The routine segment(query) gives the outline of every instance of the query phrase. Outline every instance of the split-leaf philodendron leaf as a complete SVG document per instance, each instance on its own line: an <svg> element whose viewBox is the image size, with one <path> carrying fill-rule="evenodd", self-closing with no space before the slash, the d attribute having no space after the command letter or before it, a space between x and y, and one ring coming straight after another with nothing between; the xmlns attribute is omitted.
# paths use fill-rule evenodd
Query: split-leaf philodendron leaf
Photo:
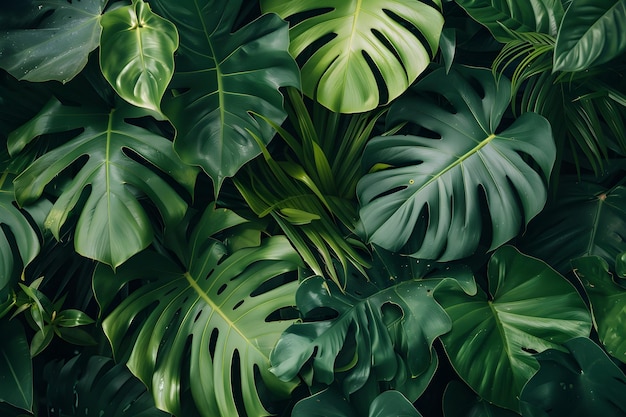
<svg viewBox="0 0 626 417"><path fill-rule="evenodd" d="M335 112L356 113L374 109L380 104L388 103L404 92L427 66L436 51L443 24L441 12L441 1L424 2L412 0L261 0L263 11L275 12L287 20L298 16L298 21L290 30L291 43L290 50L294 56L303 59L302 72L304 93Z"/></svg>
<svg viewBox="0 0 626 417"><path fill-rule="evenodd" d="M87 64L89 53L98 47L102 28L100 24L101 14L106 0L84 0L78 1L56 0L32 1L26 8L16 8L14 19L10 19L17 26L8 30L0 30L0 67L6 70L17 79L35 82L54 80L65 83L75 77ZM36 24L37 28L24 28Z"/></svg>
<svg viewBox="0 0 626 417"><path fill-rule="evenodd" d="M142 252L121 266L116 273L106 266L99 266L94 275L94 292L102 308L107 310L121 287L136 280L144 280L144 284L125 298L104 320L103 327L118 360L126 362L131 371L149 387L159 408L178 416L187 404L193 403L202 417L239 415L238 407L244 407L248 416L268 415L261 398L263 390L257 390L257 384L264 384L278 395L285 395L296 386L294 381L281 382L269 370L269 355L278 338L290 323L269 317L278 310L293 306L297 281L282 279L302 265L300 259L285 237L280 236L267 238L259 246L243 248L231 253L223 243L211 237L216 233L246 221L227 209L216 209L212 203L188 237L184 228L175 232L176 239L166 239L166 245L177 254L177 259L150 251Z"/></svg>
<svg viewBox="0 0 626 417"><path fill-rule="evenodd" d="M439 68L416 84L407 95L397 100L390 109L387 122L392 127L405 122L417 125L426 136L407 135L379 136L369 142L364 152L363 167L371 171L359 181L357 188L362 226L368 241L394 252L400 251L415 257L445 261L457 259L473 254L481 242L494 249L510 240L543 208L546 200L546 185L554 163L556 151L549 122L541 116L533 113L525 113L502 131L497 130L510 101L510 82L502 76L496 83L489 70L458 67L446 75L445 68Z"/></svg>
<svg viewBox="0 0 626 417"><path fill-rule="evenodd" d="M462 379L484 399L499 406L519 411L519 395L524 385L539 367L532 354L549 349L560 349L560 345L571 338L588 336L591 328L591 317L582 299L574 287L564 278L542 261L523 255L511 246L504 246L496 251L489 261L487 274L489 294L480 290L476 296L468 296L465 292L449 287L438 288L435 294L436 300L442 305L452 321L452 330L442 337L443 346L454 368Z"/></svg>
<svg viewBox="0 0 626 417"><path fill-rule="evenodd" d="M178 46L178 33L175 25L152 12L149 5L142 0L134 0L132 5L118 8L107 13L102 17L101 22L103 28L100 49L100 65L104 76L119 95L131 104L160 112L160 101L174 73L174 52Z"/></svg>
<svg viewBox="0 0 626 417"><path fill-rule="evenodd" d="M289 86L300 87L298 67L288 52L289 43L288 24L273 14L265 15L236 31L232 32L242 0L222 0L205 2L201 5L192 0L176 1L155 0L150 2L157 13L174 23L179 30L180 45L176 58L176 72L171 83L172 93L163 100L163 111L177 129L175 148L185 163L201 166L212 179L217 193L224 179L232 176L246 163L262 152L254 137L266 143L270 142L275 132L269 124L254 117L253 113L261 115L279 125L287 117L283 107L283 97L278 88Z"/></svg>
<svg viewBox="0 0 626 417"><path fill-rule="evenodd" d="M188 206L181 196L154 170L132 158L133 154L174 178L191 193L198 171L182 163L171 150L171 141L146 129L130 124L126 120L147 116L146 111L120 101L117 108L93 106L66 106L54 98L32 119L9 135L9 149L14 155L40 135L72 131L77 133L64 144L44 154L36 160L15 179L15 192L17 200L21 205L28 205L40 198L46 186L77 161L83 161L76 173L62 190L44 224L59 240L61 228L72 211L80 210L74 238L75 250L82 255L117 267L133 255L148 246L152 241L153 231L151 223L138 195L147 196L157 207L166 225L175 225L184 215ZM83 207L76 206L89 190Z"/></svg>

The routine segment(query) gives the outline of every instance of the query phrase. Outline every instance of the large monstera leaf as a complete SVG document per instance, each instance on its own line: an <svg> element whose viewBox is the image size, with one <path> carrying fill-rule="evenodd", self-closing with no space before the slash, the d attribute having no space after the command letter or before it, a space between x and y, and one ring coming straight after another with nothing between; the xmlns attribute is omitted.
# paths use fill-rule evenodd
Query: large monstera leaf
<svg viewBox="0 0 626 417"><path fill-rule="evenodd" d="M514 1L498 0L457 0L456 2L467 11L470 16L480 23L487 27L497 40L505 42L515 39L509 31L522 32L534 32L545 33L556 37L564 12L561 0L518 0Z"/></svg>
<svg viewBox="0 0 626 417"><path fill-rule="evenodd" d="M87 63L89 53L99 46L101 30L100 19L106 0L82 0L78 1L56 0L44 0L36 2L29 2L28 6L21 8L16 7L15 16L5 17L11 23L7 30L0 31L0 67L6 70L17 79L36 82L54 80L65 83L75 77Z"/></svg>
<svg viewBox="0 0 626 417"><path fill-rule="evenodd" d="M290 380L311 362L314 380L329 385L341 375L345 395L351 395L364 386L369 378L379 381L386 381L401 391L422 377L430 379L429 370L432 359L432 344L435 339L450 330L451 323L443 308L431 297L434 289L449 278L420 279L421 275L397 283L386 274L387 283L361 280L353 276L347 291L342 291L333 283L319 276L308 277L301 283L296 296L297 306L304 320L289 327L272 352L272 371L282 379ZM466 291L473 294L476 289L471 273L457 271L454 275ZM319 319L319 311L332 312L336 317L332 319ZM414 402L421 393L406 391ZM403 270L410 271L409 265L403 264Z"/></svg>
<svg viewBox="0 0 626 417"><path fill-rule="evenodd" d="M501 132L496 131L510 100L510 83L502 77L497 83L488 70L461 68L454 69L448 74L440 67L411 89L411 94L397 100L391 107L387 121L390 127L405 122L417 125L427 136L383 136L372 139L364 151L363 167L371 171L358 182L357 192L360 203L360 217L367 240L391 251L401 251L418 258L449 260L470 256L483 241L493 250L511 239L543 208L546 198L546 183L554 163L556 151L548 121L535 113L526 113Z"/></svg>
<svg viewBox="0 0 626 417"><path fill-rule="evenodd" d="M103 29L100 50L100 63L103 74L119 95L132 104L160 112L160 101L174 73L174 52L178 46L178 35L176 26L152 12L149 5L141 0L134 0L132 5L118 8L105 14L101 22Z"/></svg>
<svg viewBox="0 0 626 417"><path fill-rule="evenodd" d="M176 58L176 73L171 84L174 93L163 101L163 109L178 131L175 143L176 150L185 162L202 167L214 181L216 195L225 177L233 176L241 167L262 152L255 139L268 144L275 132L268 123L257 119L253 114L258 114L280 125L286 116L279 88L288 86L299 87L299 72L295 62L288 52L289 41L287 24L275 15L265 15L231 34L242 0L216 0L200 2L193 0L174 2L156 0L151 3L156 11L179 27L180 45Z"/></svg>
<svg viewBox="0 0 626 417"><path fill-rule="evenodd" d="M290 52L303 61L302 69L303 89L304 93L335 112L356 113L374 109L380 104L390 102L404 92L427 66L436 51L443 24L440 0L435 0L429 3L412 0L347 0L339 2L330 0L261 0L263 11L275 12L287 19L298 19L290 31L291 41Z"/></svg>
<svg viewBox="0 0 626 417"><path fill-rule="evenodd" d="M577 177L563 180L559 185L559 190L555 202L530 223L528 230L521 242L521 249L530 254L544 259L559 272L564 274L571 271L570 261L576 258L590 255L599 256L612 266L619 253L626 252L626 187L618 186L611 188L585 180L581 182Z"/></svg>
<svg viewBox="0 0 626 417"><path fill-rule="evenodd" d="M40 198L46 186L69 167L79 164L76 173L65 185L44 222L58 240L62 226L72 212L80 210L74 238L76 251L82 255L117 267L134 254L145 248L152 242L153 230L147 213L140 201L145 195L155 204L167 226L177 223L185 214L187 204L162 176L146 165L150 164L168 174L189 191L193 190L197 170L184 165L173 151L171 141L146 129L130 124L126 120L147 116L147 111L119 102L119 108L67 106L52 98L38 115L9 135L9 149L14 155L39 135L72 131L75 135L62 145L46 153L35 161L15 179L15 194L19 204L28 205ZM86 192L88 195L82 207L76 207ZM134 160L134 155L146 163Z"/></svg>
<svg viewBox="0 0 626 417"><path fill-rule="evenodd" d="M297 281L282 279L300 265L300 258L283 236L266 238L260 245L243 248L229 254L226 246L211 236L227 228L240 224L245 220L225 209L217 209L211 204L186 240L185 230L181 230L177 239L169 239L166 243L179 256L176 260L164 255L149 251L140 253L114 272L109 267L98 267L94 275L94 291L101 306L106 310L118 291L128 283L142 279L147 281L125 299L104 319L103 328L112 345L116 359L126 362L128 366L152 391L157 407L178 416L187 415L182 407L193 401L198 412L204 417L240 415L236 398L242 398L246 414L252 416L268 415L256 387L259 382L257 372L266 386L284 395L296 386L293 381L281 382L269 370L269 353L289 323L271 318L279 310L293 306Z"/></svg>
<svg viewBox="0 0 626 417"><path fill-rule="evenodd" d="M504 246L496 251L489 261L487 275L489 294L479 290L477 295L469 296L464 292L449 286L438 289L435 293L436 300L442 305L452 321L452 330L441 338L446 352L459 376L484 399L499 406L519 411L519 395L524 385L539 367L532 354L549 349L562 349L560 345L571 338L588 336L591 328L591 318L585 304L576 290L569 282L543 262L537 259L525 256L512 247Z"/></svg>

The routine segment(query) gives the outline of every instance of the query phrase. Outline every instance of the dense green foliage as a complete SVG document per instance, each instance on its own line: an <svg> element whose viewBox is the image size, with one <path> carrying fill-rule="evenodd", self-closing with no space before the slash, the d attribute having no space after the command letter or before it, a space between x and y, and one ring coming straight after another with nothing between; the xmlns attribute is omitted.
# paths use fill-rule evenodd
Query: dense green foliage
<svg viewBox="0 0 626 417"><path fill-rule="evenodd" d="M1 416L213 417L218 416L369 417L416 416L617 416L626 415L626 189L626 0L205 0L43 0L0 3L0 391Z"/></svg>

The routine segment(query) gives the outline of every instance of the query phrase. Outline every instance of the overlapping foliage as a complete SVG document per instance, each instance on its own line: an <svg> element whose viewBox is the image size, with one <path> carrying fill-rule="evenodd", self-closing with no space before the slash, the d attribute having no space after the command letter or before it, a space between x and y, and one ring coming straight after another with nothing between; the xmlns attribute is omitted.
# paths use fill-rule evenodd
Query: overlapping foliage
<svg viewBox="0 0 626 417"><path fill-rule="evenodd" d="M452 0L272 1L44 0L0 4L0 306L0 413L4 416L330 416L469 416L622 415L626 409L626 332L622 329L626 299L626 215L623 202L626 147L625 0Z"/></svg>

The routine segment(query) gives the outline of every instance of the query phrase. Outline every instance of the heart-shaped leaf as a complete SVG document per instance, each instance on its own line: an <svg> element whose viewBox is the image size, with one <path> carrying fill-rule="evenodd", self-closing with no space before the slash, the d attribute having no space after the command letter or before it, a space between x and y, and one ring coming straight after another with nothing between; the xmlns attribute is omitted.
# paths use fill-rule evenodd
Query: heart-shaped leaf
<svg viewBox="0 0 626 417"><path fill-rule="evenodd" d="M626 320L626 290L618 285L614 281L607 262L603 259L596 256L590 256L576 259L572 261L572 266L576 275L583 286L591 304L591 308L595 326L600 340L607 350L609 354L626 363L626 336L623 330L623 324Z"/></svg>
<svg viewBox="0 0 626 417"><path fill-rule="evenodd" d="M521 242L521 249L534 256L540 257L561 273L565 274L571 271L570 261L579 257L593 255L599 256L612 265L619 254L626 251L626 187L619 186L608 189L604 186L587 181L582 181L578 177L570 179L563 179L559 185L557 199L531 222Z"/></svg>
<svg viewBox="0 0 626 417"><path fill-rule="evenodd" d="M450 289L435 292L435 298L445 309L452 321L452 330L441 338L446 352L454 368L462 379L485 400L509 409L519 410L518 397L524 385L539 367L532 354L549 349L558 349L559 345L573 337L590 335L591 320L588 310L574 287L566 280L542 261L525 256L512 247L504 246L496 251L489 261L487 276L489 284L489 295L480 290L476 296L471 297L462 291Z"/></svg>
<svg viewBox="0 0 626 417"><path fill-rule="evenodd" d="M200 5L194 0L185 0L174 3L162 0L150 1L157 12L175 24L179 30L180 44L176 59L176 73L171 84L174 93L164 99L163 109L178 131L174 146L185 163L201 166L214 181L216 195L225 177L233 176L244 164L261 153L254 137L268 144L275 132L270 125L255 118L252 114L260 114L277 124L282 123L286 116L279 88L289 86L299 87L299 72L295 62L288 52L289 41L287 24L275 15L265 15L231 34L242 0L221 0L205 2Z"/></svg>
<svg viewBox="0 0 626 417"><path fill-rule="evenodd" d="M458 4L466 10L471 17L488 28L495 38L502 42L507 42L515 39L510 32L536 32L548 34L556 37L564 12L561 0L519 0L513 1L491 0L455 0Z"/></svg>
<svg viewBox="0 0 626 417"><path fill-rule="evenodd" d="M488 69L453 68L447 75L444 68L439 68L422 80L411 90L411 94L397 100L391 107L387 122L390 127L405 122L414 123L430 136L382 136L371 139L364 152L363 165L367 170L381 166L387 168L366 174L357 185L362 224L367 240L393 252L401 251L417 258L448 260L458 259L474 253L483 238L492 250L516 236L522 227L543 208L546 198L546 184L555 159L556 153L549 122L535 113L525 113L501 133L496 131L510 100L510 83L503 76L496 82ZM484 225L484 219L490 219L490 224Z"/></svg>
<svg viewBox="0 0 626 417"><path fill-rule="evenodd" d="M569 71L581 71L591 66L607 62L623 53L626 49L626 37L617 35L621 32L626 14L626 0L578 0L572 2L565 13L556 41L554 56L554 70Z"/></svg>
<svg viewBox="0 0 626 417"><path fill-rule="evenodd" d="M178 47L178 35L176 27L170 22L153 13L149 5L142 0L133 0L132 5L118 8L107 13L101 18L102 30L100 53L100 64L105 77L119 95L131 104L160 112L160 101L174 73L174 52Z"/></svg>
<svg viewBox="0 0 626 417"><path fill-rule="evenodd" d="M173 225L184 216L187 204L161 176L147 166L134 160L136 156L171 176L189 191L193 190L197 170L184 165L173 151L171 142L166 138L140 127L128 123L127 119L146 116L147 112L120 101L118 108L65 106L53 97L37 116L9 135L9 150L14 154L39 135L71 131L77 132L70 140L40 157L15 179L16 200L22 205L33 203L41 196L46 186L71 165L81 161L79 168L52 207L45 224L58 239L61 227L86 191L89 191L76 226L74 240L76 251L82 255L116 267L151 243L153 231L147 214L140 202L139 196L147 196L157 207L166 225Z"/></svg>
<svg viewBox="0 0 626 417"><path fill-rule="evenodd" d="M291 42L290 49L293 55L303 60L302 70L303 88L304 93L335 112L356 113L374 109L380 104L387 103L402 94L426 68L436 51L443 24L443 18L440 11L441 1L424 2L411 0L344 0L340 2L329 0L261 0L262 10L277 13L285 19L298 19L290 31Z"/></svg>
<svg viewBox="0 0 626 417"><path fill-rule="evenodd" d="M527 417L563 416L576 417L598 416L609 417L618 417L626 415L626 376L594 342L584 336L564 342L568 352L551 349L536 355L540 368L523 389L521 396L522 416Z"/></svg>
<svg viewBox="0 0 626 417"><path fill-rule="evenodd" d="M17 9L14 21L17 27L0 32L0 66L18 79L36 82L54 80L65 83L75 77L86 65L89 53L99 46L101 30L100 20L105 0L82 0L78 1L56 0L43 0L31 3L28 7ZM36 28L25 28L36 24Z"/></svg>
<svg viewBox="0 0 626 417"><path fill-rule="evenodd" d="M284 237L271 237L263 241L260 246L241 249L229 255L225 245L209 236L221 230L244 222L242 218L225 209L216 209L211 204L187 239L184 228L178 231L179 243L167 240L166 244L179 253L180 242L185 241L184 256L176 260L150 251L140 253L127 262L115 273L108 267L98 267L94 275L94 291L101 306L106 310L118 291L128 283L141 279L148 280L123 300L103 322L103 328L113 347L116 358L124 362L152 391L157 407L179 416L183 406L193 401L200 415L204 417L239 415L238 407L244 407L247 416L267 415L256 385L262 383L283 396L296 386L293 381L282 382L268 371L270 351L289 323L271 318L278 310L293 306L297 282L285 278L300 265L299 257Z"/></svg>

